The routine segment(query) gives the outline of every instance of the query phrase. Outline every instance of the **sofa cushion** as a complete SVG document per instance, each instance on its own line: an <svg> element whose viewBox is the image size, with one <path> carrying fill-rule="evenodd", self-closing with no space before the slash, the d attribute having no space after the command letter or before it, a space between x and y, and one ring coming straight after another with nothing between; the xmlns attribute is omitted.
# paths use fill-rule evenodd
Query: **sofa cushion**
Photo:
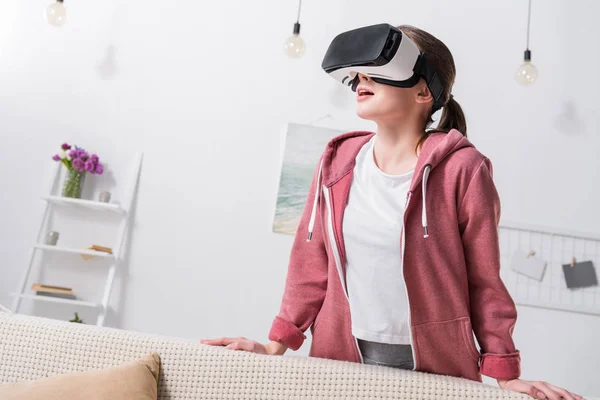
<svg viewBox="0 0 600 400"><path fill-rule="evenodd" d="M38 380L6 384L0 385L0 399L7 400L45 400L50 399L75 400L156 400L160 362L158 354L153 353L140 360L132 362L116 367L105 369L56 375Z"/></svg>

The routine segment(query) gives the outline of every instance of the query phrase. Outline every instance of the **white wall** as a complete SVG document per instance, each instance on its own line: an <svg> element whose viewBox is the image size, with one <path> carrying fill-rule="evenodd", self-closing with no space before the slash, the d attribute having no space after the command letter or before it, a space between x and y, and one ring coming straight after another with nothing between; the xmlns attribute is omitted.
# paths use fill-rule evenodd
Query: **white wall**
<svg viewBox="0 0 600 400"><path fill-rule="evenodd" d="M320 71L320 60L332 36L346 29L382 21L417 25L441 37L453 51L459 74L453 94L467 111L471 140L493 160L505 219L599 233L599 168L595 158L600 150L598 102L600 56L594 51L600 30L594 19L600 9L597 1L534 1L531 41L534 62L540 69L540 78L531 88L518 87L513 78L525 45L526 0L483 2L474 0L405 2L373 0L368 4L359 0L305 1L302 18L307 55L298 61L287 60L280 49L295 20L296 3L270 0L213 2L183 0L176 2L121 1L67 2L69 21L62 30L48 26L42 14L49 0L1 0L0 29L0 184L4 192L0 199L0 293L14 292L27 259L43 205L39 200L49 181L52 151L64 140L88 147L110 162L117 194L132 151L146 152L127 264L117 281L109 323L122 328L193 338L239 335L265 340L282 293L291 238L270 233L285 122L309 122L329 113L335 117L321 123L332 128L372 128L354 116L352 95ZM582 393L600 395L600 383L593 379L600 369L600 317L522 308L515 336L523 357L523 378L546 380ZM93 292L94 283L102 278L102 263L94 263L72 275L76 284ZM50 259L56 272L69 277L68 259ZM66 319L74 310L54 307L54 314Z"/></svg>

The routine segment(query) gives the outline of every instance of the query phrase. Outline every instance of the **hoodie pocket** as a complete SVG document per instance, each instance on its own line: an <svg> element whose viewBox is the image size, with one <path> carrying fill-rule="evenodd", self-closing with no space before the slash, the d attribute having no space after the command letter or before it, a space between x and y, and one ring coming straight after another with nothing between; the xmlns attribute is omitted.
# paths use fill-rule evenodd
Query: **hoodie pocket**
<svg viewBox="0 0 600 400"><path fill-rule="evenodd" d="M471 357L474 361L479 362L480 357L480 353L477 348L474 341L472 326L469 318L462 318L463 335L464 343L467 350L468 350Z"/></svg>
<svg viewBox="0 0 600 400"><path fill-rule="evenodd" d="M463 338L465 342L465 346L469 352L469 354L473 360L479 362L479 358L480 356L479 351L475 345L475 340L473 337L473 328L471 325L471 318L463 318L462 320L463 334Z"/></svg>
<svg viewBox="0 0 600 400"><path fill-rule="evenodd" d="M351 332L351 321L348 307L334 303L326 299L311 328L312 340L311 349L309 355L314 357L345 361L358 362L360 358L354 337Z"/></svg>
<svg viewBox="0 0 600 400"><path fill-rule="evenodd" d="M417 370L424 372L461 377L477 381L481 380L478 363L479 359L479 354L474 344L469 317L462 317L453 320L425 323L414 327L414 341L417 358Z"/></svg>

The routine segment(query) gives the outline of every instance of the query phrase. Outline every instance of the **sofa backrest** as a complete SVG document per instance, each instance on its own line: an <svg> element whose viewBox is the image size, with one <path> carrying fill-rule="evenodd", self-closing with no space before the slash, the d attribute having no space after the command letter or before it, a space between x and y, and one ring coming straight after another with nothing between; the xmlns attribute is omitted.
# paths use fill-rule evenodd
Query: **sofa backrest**
<svg viewBox="0 0 600 400"><path fill-rule="evenodd" d="M154 350L161 356L161 371L159 385L159 400L220 399L250 399L273 400L306 399L407 399L528 399L529 397L465 379L313 358L265 356L211 347L184 340L144 334L0 312L0 383L32 380L57 374L111 367L140 358Z"/></svg>

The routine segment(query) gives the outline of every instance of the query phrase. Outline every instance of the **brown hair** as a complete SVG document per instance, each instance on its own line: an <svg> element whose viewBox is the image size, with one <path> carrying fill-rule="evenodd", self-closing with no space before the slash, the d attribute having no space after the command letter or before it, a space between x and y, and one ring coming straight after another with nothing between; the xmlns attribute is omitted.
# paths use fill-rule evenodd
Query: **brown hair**
<svg viewBox="0 0 600 400"><path fill-rule="evenodd" d="M426 131L425 135L421 138L417 147L420 147L430 133L442 131L447 132L452 129L456 129L461 132L464 136L467 136L467 128L465 115L461 107L451 94L456 75L456 69L453 57L447 46L441 41L429 33L415 27L408 25L404 25L397 27L415 43L421 52L425 53L427 60L442 81L443 89L441 97L441 101L443 105L441 118L438 124L437 128ZM432 115L436 110L432 109L425 124L426 129L433 123Z"/></svg>

